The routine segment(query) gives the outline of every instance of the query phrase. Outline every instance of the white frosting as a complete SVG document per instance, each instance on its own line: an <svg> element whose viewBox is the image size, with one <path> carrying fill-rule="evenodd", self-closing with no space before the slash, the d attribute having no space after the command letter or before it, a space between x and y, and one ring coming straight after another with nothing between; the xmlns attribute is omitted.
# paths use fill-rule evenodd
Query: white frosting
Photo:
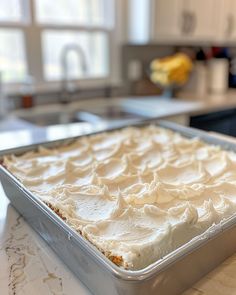
<svg viewBox="0 0 236 295"><path fill-rule="evenodd" d="M4 159L4 163L11 172L28 188L43 200L58 208L70 226L79 231L99 249L108 255L122 257L122 266L131 269L141 269L182 245L205 231L211 226L232 215L236 208L236 155L232 152L223 151L219 147L206 144L197 139L187 139L178 134L171 131L153 126L142 128L126 128L119 131L95 135L78 139L74 143L54 149L47 149L40 147L38 151L27 153L22 156L9 156Z"/></svg>

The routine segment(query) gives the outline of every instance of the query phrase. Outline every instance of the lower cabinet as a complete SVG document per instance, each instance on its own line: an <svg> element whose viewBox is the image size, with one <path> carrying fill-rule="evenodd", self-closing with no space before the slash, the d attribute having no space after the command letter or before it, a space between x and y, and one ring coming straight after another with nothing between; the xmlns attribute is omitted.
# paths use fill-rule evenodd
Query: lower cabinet
<svg viewBox="0 0 236 295"><path fill-rule="evenodd" d="M190 127L192 127L208 131L212 131L221 133L232 136L236 136L236 109L232 109L230 110L221 111L217 112L214 112L202 115L194 116L190 117Z"/></svg>

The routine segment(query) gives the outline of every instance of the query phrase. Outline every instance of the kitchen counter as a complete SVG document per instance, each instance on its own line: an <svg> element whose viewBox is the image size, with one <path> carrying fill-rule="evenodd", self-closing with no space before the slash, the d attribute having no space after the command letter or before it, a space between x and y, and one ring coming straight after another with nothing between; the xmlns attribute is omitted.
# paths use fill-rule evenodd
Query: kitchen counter
<svg viewBox="0 0 236 295"><path fill-rule="evenodd" d="M211 112L221 111L236 108L236 90L234 89L230 89L224 94L204 94L204 95L196 93L190 92L180 92L177 96L177 100L179 101L183 101L191 103L198 103L192 112L189 113L192 115L205 114Z"/></svg>
<svg viewBox="0 0 236 295"><path fill-rule="evenodd" d="M236 90L231 90L225 96L209 95L200 98L197 94L187 93L180 93L178 99L168 99L158 96L151 96L119 98L112 98L110 101L117 103L117 105L122 105L127 111L131 111L136 114L148 118L167 119L184 125L188 125L190 116L231 109L236 107ZM55 125L44 128L37 127L37 133L29 131L33 125L24 121L27 126L26 131L26 125L22 124L22 120L17 119L18 121L15 128L18 132L17 136L13 138L11 132L4 132L4 136L0 142L0 150L6 148L20 146L30 144L35 142L39 142L64 138L68 136L74 136L78 134L85 134L91 131L91 124L83 122L64 125ZM105 98L92 99L77 101L67 105L58 104L44 105L35 107L29 110L18 110L12 113L11 118L7 118L5 123L0 122L0 131L12 129L14 118L20 117L35 116L47 113L51 114L65 111L65 112L85 110L91 112L99 110L108 103L109 99ZM96 122L96 129L101 130L109 125L106 121Z"/></svg>
<svg viewBox="0 0 236 295"><path fill-rule="evenodd" d="M50 126L46 128L38 128L40 127L32 128L25 128L14 131L14 132L10 131L0 132L0 152L3 150L25 146L35 144L41 143L47 141L53 141L75 136L88 134L89 133L99 131L109 127L110 124L103 122L98 122L95 126L88 123L75 123L71 124L59 125Z"/></svg>
<svg viewBox="0 0 236 295"><path fill-rule="evenodd" d="M9 203L1 187L0 188L0 262L1 268L0 275L0 290L1 295L32 295L67 294L74 295L78 294L83 295L87 295L91 294L85 286L72 274L47 245L28 225Z"/></svg>
<svg viewBox="0 0 236 295"><path fill-rule="evenodd" d="M42 105L34 107L30 109L20 109L13 112L14 115L27 118L27 117L36 116L40 114L64 112L81 111L95 112L99 111L106 105L111 105L124 108L128 111L132 111L133 110L137 111L137 114L146 116L151 117L164 117L172 115L183 114L196 111L203 108L204 106L201 101L193 101L185 99L181 100L182 99L170 99L154 95L156 96L135 96L111 98L95 98L83 100L83 99L66 104L58 104L60 103L46 105Z"/></svg>
<svg viewBox="0 0 236 295"><path fill-rule="evenodd" d="M31 121L37 118L45 116L48 118L52 117L58 114L67 113L86 112L102 118L103 111L108 107L113 107L123 110L140 118L144 117L149 118L167 118L179 123L187 125L189 122L189 117L195 115L200 115L212 112L222 111L236 108L236 90L231 90L223 95L211 95L207 94L202 96L195 93L180 92L177 97L177 99L170 99L159 96L144 96L108 98L97 98L75 101L65 105L57 103L57 104L42 105L29 109L22 109L14 111L12 115L16 117Z"/></svg>
<svg viewBox="0 0 236 295"><path fill-rule="evenodd" d="M7 116L6 118L0 119L0 132L7 131L12 131L28 129L28 130L32 129L31 130L36 128L39 129L30 123L27 122L23 120L17 118L13 116Z"/></svg>

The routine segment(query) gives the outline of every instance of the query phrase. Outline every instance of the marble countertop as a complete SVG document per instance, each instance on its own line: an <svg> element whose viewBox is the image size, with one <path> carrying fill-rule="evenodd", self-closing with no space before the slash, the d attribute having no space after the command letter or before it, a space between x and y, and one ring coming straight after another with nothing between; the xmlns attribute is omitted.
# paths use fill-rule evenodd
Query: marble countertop
<svg viewBox="0 0 236 295"><path fill-rule="evenodd" d="M25 128L19 127L17 119L15 122L15 118L13 115L11 118L7 118L7 122L10 121L12 127L1 132L1 123L0 126L0 152L10 149L29 145L42 143L49 141L53 141L86 134L106 129L111 126L105 122L100 122L95 125L88 123L78 123L59 125L54 125L44 128L40 127L32 128L32 126ZM11 130L16 126L15 131ZM3 122L2 126L6 124Z"/></svg>
<svg viewBox="0 0 236 295"><path fill-rule="evenodd" d="M196 92L181 92L177 95L178 101L183 101L191 103L195 103L194 108L188 113L193 115L204 114L211 112L221 111L236 108L236 91L235 89L231 89L226 92L227 93L221 94L216 94L212 93L200 94Z"/></svg>
<svg viewBox="0 0 236 295"><path fill-rule="evenodd" d="M58 295L64 295L68 294L73 295L87 295L91 294L88 290L59 259L49 247L29 226L12 206L9 202L0 185L0 295L49 295L55 294Z"/></svg>

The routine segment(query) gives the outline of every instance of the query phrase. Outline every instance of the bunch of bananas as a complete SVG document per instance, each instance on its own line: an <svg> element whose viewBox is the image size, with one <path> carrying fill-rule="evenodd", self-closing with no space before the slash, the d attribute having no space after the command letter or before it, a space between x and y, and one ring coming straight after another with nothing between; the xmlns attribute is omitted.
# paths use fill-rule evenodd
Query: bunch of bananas
<svg viewBox="0 0 236 295"><path fill-rule="evenodd" d="M189 77L189 73L191 72L193 65L191 59L185 54L181 53L177 53L177 54L163 58L153 60L150 65L150 76L151 80L153 83L162 85L163 87L167 87L173 85L180 86L186 83Z"/></svg>

